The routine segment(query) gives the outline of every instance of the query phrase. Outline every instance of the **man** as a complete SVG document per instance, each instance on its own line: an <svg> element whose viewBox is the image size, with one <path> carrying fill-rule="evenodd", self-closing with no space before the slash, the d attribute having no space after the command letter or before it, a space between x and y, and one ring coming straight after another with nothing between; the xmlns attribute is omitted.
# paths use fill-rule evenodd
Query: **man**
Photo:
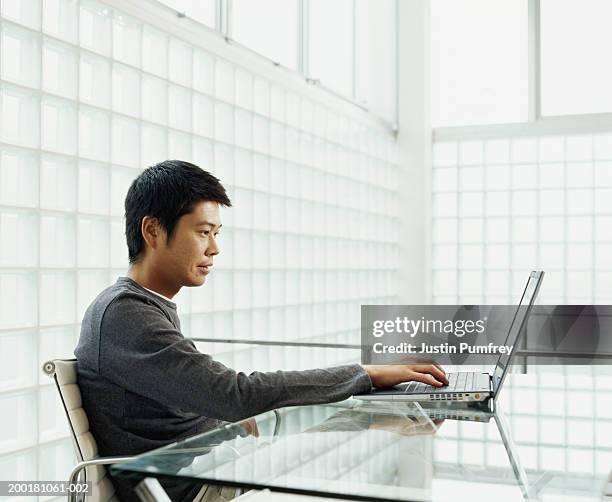
<svg viewBox="0 0 612 502"><path fill-rule="evenodd" d="M127 277L121 277L94 300L85 313L78 345L75 352L78 362L78 377L84 405L101 455L130 455L147 451L212 428L224 421L237 421L278 407L339 401L372 388L391 386L403 381L416 380L440 386L447 382L444 372L436 366L362 366L355 364L326 369L268 372L238 373L197 350L194 344L182 336L176 306L172 299L182 287L201 286L211 272L215 257L220 251L216 240L221 227L219 206L231 207L231 202L218 179L193 164L180 161L164 161L143 171L132 183L125 200L126 235L130 265ZM116 483L120 496L129 497L127 487Z"/></svg>

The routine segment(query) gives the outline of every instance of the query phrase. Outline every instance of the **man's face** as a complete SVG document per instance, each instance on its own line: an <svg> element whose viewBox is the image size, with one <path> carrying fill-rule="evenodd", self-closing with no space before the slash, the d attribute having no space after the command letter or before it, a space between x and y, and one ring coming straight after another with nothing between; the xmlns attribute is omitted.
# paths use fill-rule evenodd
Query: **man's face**
<svg viewBox="0 0 612 502"><path fill-rule="evenodd" d="M178 221L171 239L168 244L165 238L161 240L161 244L155 253L156 263L164 277L180 286L194 287L203 284L213 265L213 257L219 253L219 248L216 241L217 235L221 226L219 210L219 206L216 202L204 201L196 204L191 212L181 217Z"/></svg>

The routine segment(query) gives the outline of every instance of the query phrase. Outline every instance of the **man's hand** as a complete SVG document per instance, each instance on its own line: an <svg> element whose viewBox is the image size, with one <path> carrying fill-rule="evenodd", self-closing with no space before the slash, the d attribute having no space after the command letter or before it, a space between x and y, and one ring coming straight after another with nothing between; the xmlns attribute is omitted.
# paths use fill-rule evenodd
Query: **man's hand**
<svg viewBox="0 0 612 502"><path fill-rule="evenodd" d="M369 365L363 366L370 378L374 387L379 388L391 387L400 383L410 381L417 381L437 387L441 387L448 384L448 380L444 371L438 364L415 364L413 365Z"/></svg>

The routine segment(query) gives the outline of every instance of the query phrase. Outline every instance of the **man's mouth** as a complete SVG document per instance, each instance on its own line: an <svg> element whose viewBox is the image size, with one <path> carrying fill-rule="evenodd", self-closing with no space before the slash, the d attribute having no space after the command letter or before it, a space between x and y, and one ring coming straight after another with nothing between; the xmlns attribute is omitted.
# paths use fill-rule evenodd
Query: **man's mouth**
<svg viewBox="0 0 612 502"><path fill-rule="evenodd" d="M211 264L207 264L209 265L198 265L198 268L202 273L207 274L209 273L213 265Z"/></svg>

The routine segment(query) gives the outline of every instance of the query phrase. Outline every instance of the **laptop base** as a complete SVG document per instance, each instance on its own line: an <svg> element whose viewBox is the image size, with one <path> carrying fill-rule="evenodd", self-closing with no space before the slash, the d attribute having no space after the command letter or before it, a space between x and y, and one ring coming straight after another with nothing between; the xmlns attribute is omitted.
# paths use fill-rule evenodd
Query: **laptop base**
<svg viewBox="0 0 612 502"><path fill-rule="evenodd" d="M475 373L460 372L448 374L450 386L442 387L435 387L418 383L412 382L401 384L390 389L377 389L367 394L355 395L354 398L367 401L413 401L446 402L450 401L457 402L482 402L490 398L493 394L491 388L491 375L487 373ZM452 385L455 380L469 375L475 375L467 388L460 386L456 388Z"/></svg>

